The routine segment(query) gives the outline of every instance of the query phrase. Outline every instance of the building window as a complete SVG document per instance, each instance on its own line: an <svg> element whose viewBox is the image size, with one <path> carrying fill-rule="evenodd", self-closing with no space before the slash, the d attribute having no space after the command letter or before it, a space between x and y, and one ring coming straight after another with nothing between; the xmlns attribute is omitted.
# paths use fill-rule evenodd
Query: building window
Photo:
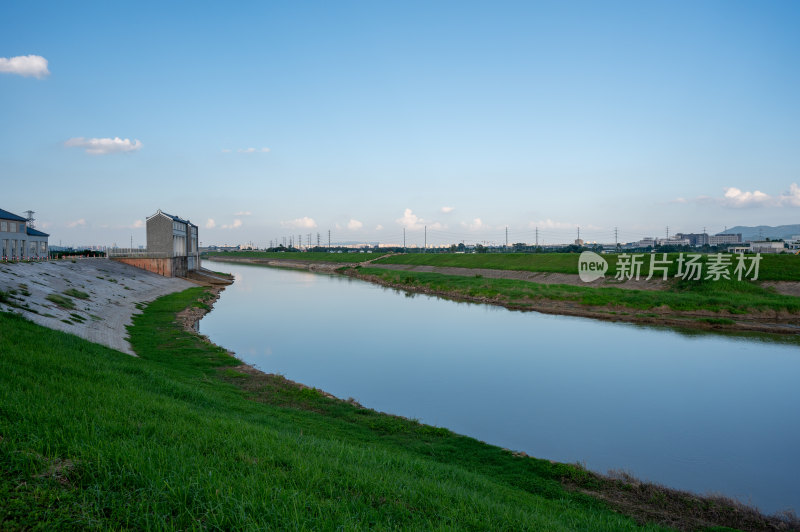
<svg viewBox="0 0 800 532"><path fill-rule="evenodd" d="M6 232L8 231L7 222L3 221L4 222L0 222L0 231L2 232Z"/></svg>
<svg viewBox="0 0 800 532"><path fill-rule="evenodd" d="M9 222L9 231L13 233L17 232L16 222Z"/></svg>

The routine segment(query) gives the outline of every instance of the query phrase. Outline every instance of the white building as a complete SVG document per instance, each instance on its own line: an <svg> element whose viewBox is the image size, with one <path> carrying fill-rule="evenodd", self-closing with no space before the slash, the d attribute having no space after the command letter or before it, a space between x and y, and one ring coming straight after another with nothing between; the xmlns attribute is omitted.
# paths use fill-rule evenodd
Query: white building
<svg viewBox="0 0 800 532"><path fill-rule="evenodd" d="M737 244L742 243L742 236L740 232L736 234L723 234L713 235L709 236L709 245L714 246L728 244Z"/></svg>
<svg viewBox="0 0 800 532"><path fill-rule="evenodd" d="M780 241L754 241L749 243L750 245L750 251L754 253L783 253L785 248L784 242Z"/></svg>
<svg viewBox="0 0 800 532"><path fill-rule="evenodd" d="M48 242L49 235L28 226L28 220L5 210L0 209L0 260L22 260L47 258L49 253Z"/></svg>

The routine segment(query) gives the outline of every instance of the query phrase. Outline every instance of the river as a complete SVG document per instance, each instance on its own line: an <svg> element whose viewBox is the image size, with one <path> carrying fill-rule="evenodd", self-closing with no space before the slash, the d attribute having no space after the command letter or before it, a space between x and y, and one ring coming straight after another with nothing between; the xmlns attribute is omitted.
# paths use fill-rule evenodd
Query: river
<svg viewBox="0 0 800 532"><path fill-rule="evenodd" d="M443 427L500 446L560 462L581 462L594 471L623 470L639 478L699 493L724 494L770 513L800 506L800 348L767 338L682 333L674 330L517 311L400 292L340 276L207 261L207 268L234 273L236 279L200 324L201 331L249 364L344 398L352 397L367 407Z"/></svg>

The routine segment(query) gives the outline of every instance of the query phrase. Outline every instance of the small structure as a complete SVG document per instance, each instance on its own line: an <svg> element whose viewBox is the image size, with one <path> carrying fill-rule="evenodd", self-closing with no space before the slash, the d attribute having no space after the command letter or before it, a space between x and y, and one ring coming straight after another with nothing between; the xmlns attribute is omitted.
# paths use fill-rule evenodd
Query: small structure
<svg viewBox="0 0 800 532"><path fill-rule="evenodd" d="M47 258L49 253L48 240L49 235L33 228L32 218L27 219L0 208L0 260L26 260Z"/></svg>
<svg viewBox="0 0 800 532"><path fill-rule="evenodd" d="M720 233L722 234L713 235L709 236L709 245L714 246L729 244L742 244L742 233Z"/></svg>
<svg viewBox="0 0 800 532"><path fill-rule="evenodd" d="M186 257L186 271L192 271L200 268L198 237L198 226L185 219L164 212L159 209L156 213L146 219L147 237L147 251L153 253L165 253L174 258Z"/></svg>
<svg viewBox="0 0 800 532"><path fill-rule="evenodd" d="M785 249L784 241L750 241L750 251L753 253L783 253Z"/></svg>
<svg viewBox="0 0 800 532"><path fill-rule="evenodd" d="M147 250L125 250L113 249L108 251L108 257L148 271L169 277L186 277L191 272L195 272L201 269L198 241L198 226L185 219L164 212L159 209L156 213L146 219Z"/></svg>
<svg viewBox="0 0 800 532"><path fill-rule="evenodd" d="M49 253L48 240L49 234L43 232L31 227L26 228L28 239L28 248L27 257L33 259L41 259L48 258Z"/></svg>

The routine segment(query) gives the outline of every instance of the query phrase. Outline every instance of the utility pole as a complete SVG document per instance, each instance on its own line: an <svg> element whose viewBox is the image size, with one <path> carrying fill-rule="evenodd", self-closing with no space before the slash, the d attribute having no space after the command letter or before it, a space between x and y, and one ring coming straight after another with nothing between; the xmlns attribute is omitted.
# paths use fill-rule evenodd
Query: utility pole
<svg viewBox="0 0 800 532"><path fill-rule="evenodd" d="M615 249L619 247L618 236L618 228L616 227L614 228L615 240Z"/></svg>
<svg viewBox="0 0 800 532"><path fill-rule="evenodd" d="M406 229L404 226L403 231L403 252L406 253Z"/></svg>
<svg viewBox="0 0 800 532"><path fill-rule="evenodd" d="M535 230L536 231L536 235L535 240L536 246L538 249L539 243L539 236L538 225Z"/></svg>
<svg viewBox="0 0 800 532"><path fill-rule="evenodd" d="M427 227L425 224L424 229L424 236L425 234L424 241L424 246L423 253L426 253L427 247Z"/></svg>
<svg viewBox="0 0 800 532"><path fill-rule="evenodd" d="M577 226L577 240L580 241L580 228L581 227Z"/></svg>
<svg viewBox="0 0 800 532"><path fill-rule="evenodd" d="M505 247L508 248L508 226L506 226L505 231Z"/></svg>
<svg viewBox="0 0 800 532"><path fill-rule="evenodd" d="M666 239L669 240L669 226L666 226Z"/></svg>
<svg viewBox="0 0 800 532"><path fill-rule="evenodd" d="M331 233L329 229L328 231L328 248L330 251L331 243Z"/></svg>

